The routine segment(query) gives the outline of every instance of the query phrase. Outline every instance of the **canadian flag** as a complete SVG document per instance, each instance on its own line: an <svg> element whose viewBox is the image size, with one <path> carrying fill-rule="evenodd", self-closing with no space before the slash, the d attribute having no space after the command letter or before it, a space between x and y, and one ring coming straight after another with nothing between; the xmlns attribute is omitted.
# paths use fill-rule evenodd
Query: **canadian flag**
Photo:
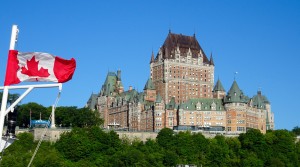
<svg viewBox="0 0 300 167"><path fill-rule="evenodd" d="M17 84L24 81L44 81L57 82L61 83L66 82L71 79L74 73L76 66L76 62L74 58L67 60L61 58L57 56L52 55L48 53L36 52L25 52L23 53L16 50L9 50L8 61L7 65L6 76L4 84L6 86L13 84Z"/></svg>

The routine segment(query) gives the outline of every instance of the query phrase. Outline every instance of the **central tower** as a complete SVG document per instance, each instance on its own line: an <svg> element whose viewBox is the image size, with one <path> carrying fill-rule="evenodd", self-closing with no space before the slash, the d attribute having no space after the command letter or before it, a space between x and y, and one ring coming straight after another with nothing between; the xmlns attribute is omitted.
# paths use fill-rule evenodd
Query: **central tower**
<svg viewBox="0 0 300 167"><path fill-rule="evenodd" d="M167 103L174 97L176 103L184 103L192 98L212 98L212 91L214 83L214 64L212 54L209 60L206 55L197 40L195 34L192 36L188 36L180 34L176 34L169 32L167 38L155 57L152 51L152 54L150 64L150 72L151 78L155 87L157 91Z"/></svg>

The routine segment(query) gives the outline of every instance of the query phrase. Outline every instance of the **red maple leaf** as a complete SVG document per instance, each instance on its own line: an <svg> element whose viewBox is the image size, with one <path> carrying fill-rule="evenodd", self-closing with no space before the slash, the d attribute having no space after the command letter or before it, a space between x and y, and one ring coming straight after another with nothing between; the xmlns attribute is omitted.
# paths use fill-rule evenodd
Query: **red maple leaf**
<svg viewBox="0 0 300 167"><path fill-rule="evenodd" d="M28 69L25 67L21 67L21 73L29 76L47 77L51 74L48 73L48 69L44 69L42 66L38 71L38 67L39 61L36 61L35 56L33 56L31 60L27 61L27 65Z"/></svg>

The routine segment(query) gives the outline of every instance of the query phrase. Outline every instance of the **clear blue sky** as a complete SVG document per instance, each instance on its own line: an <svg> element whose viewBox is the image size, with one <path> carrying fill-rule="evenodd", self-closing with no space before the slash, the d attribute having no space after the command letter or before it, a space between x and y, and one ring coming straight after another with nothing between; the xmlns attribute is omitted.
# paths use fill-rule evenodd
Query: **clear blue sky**
<svg viewBox="0 0 300 167"><path fill-rule="evenodd" d="M74 57L77 61L77 68L72 80L64 84L59 106L74 106L83 107L92 93L98 93L106 77L108 71L122 70L122 81L126 91L130 85L141 91L150 74L149 63L152 49L156 55L159 48L163 43L170 28L173 33L181 33L187 35L196 34L197 39L207 55L213 54L215 65L215 81L219 77L227 92L233 82L234 72L238 71L237 80L238 84L245 94L252 98L260 87L262 92L270 100L275 117L275 123L276 129L291 129L296 126L300 126L300 110L298 105L300 100L300 57L300 1L268 0L263 1L259 0L244 1L236 0L204 1L198 0L192 1L109 1L105 2L96 0L82 1L74 0L70 1L54 0L43 1L35 0L27 1L16 0L12 1L1 1L0 6L0 81L3 85L12 24L17 24L20 30L18 43L16 49L23 52L30 51L38 51L51 53L68 59ZM53 104L57 94L57 89L36 89L22 101L22 103L35 102L48 107Z"/></svg>

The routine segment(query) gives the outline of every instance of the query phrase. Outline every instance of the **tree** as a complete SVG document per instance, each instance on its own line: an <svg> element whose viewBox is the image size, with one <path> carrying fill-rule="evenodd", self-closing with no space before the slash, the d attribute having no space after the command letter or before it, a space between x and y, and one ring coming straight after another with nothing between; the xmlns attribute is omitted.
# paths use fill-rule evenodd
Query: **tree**
<svg viewBox="0 0 300 167"><path fill-rule="evenodd" d="M288 166L299 166L298 157L297 153L296 152L295 137L293 133L286 130L275 130L277 131L272 131L267 133L265 136L267 142L269 146L269 154L270 154L269 158L266 162L266 165L270 166L274 165L274 163L278 164L279 167L282 163Z"/></svg>
<svg viewBox="0 0 300 167"><path fill-rule="evenodd" d="M195 154L195 159L197 159L197 162L198 166L205 165L207 163L207 159L206 156L208 152L209 154L209 139L207 139L200 133L195 133L197 134L193 134L192 137L193 145L191 149L193 149L193 151Z"/></svg>
<svg viewBox="0 0 300 167"><path fill-rule="evenodd" d="M116 153L120 148L121 142L116 133L114 132L105 132L97 126L89 127L81 128L73 127L72 131L62 134L59 140L55 144L55 148L61 153L64 158L73 162L77 162L86 159L92 159L94 160L99 158L99 155L112 155Z"/></svg>
<svg viewBox="0 0 300 167"><path fill-rule="evenodd" d="M101 126L99 125L103 124L103 120L100 117L99 112L90 110L91 109L85 108L78 108L74 106L70 106L72 107L57 107L55 112L56 112L55 118L56 116L56 122L57 126L66 127L71 127L69 126L78 127L84 127Z"/></svg>
<svg viewBox="0 0 300 167"><path fill-rule="evenodd" d="M75 162L86 158L92 153L92 149L91 147L94 141L90 140L88 134L87 136L88 130L88 129L77 128L73 128L71 132L65 132L55 144L56 149L63 155L63 157L67 159Z"/></svg>
<svg viewBox="0 0 300 167"><path fill-rule="evenodd" d="M18 99L20 95L18 94L12 94L8 93L7 102L8 104L12 104L14 102ZM0 105L2 102L3 92L0 92Z"/></svg>
<svg viewBox="0 0 300 167"><path fill-rule="evenodd" d="M237 137L230 137L225 139L227 144L229 148L229 163L230 165L228 166L241 166L239 165L240 163L240 156L241 148L241 144Z"/></svg>
<svg viewBox="0 0 300 167"><path fill-rule="evenodd" d="M244 156L250 155L246 153L252 153L258 155L255 157L257 157L264 161L263 162L267 160L269 155L269 151L268 146L266 143L265 136L257 129L249 129L246 133L240 134L238 138L241 144L241 148L245 151L244 152L241 157L242 158L247 158Z"/></svg>
<svg viewBox="0 0 300 167"><path fill-rule="evenodd" d="M298 159L298 163L300 164L300 142L299 140L296 144L295 149L295 151L297 155Z"/></svg>
<svg viewBox="0 0 300 167"><path fill-rule="evenodd" d="M73 120L74 115L78 114L77 113L77 107L73 106L67 106L69 107L63 106L59 107L57 107L55 111L55 122L57 127L69 127L72 125L74 118Z"/></svg>
<svg viewBox="0 0 300 167"><path fill-rule="evenodd" d="M174 133L172 129L166 128L164 128L160 130L156 138L157 143L163 148L166 149L172 149L175 143Z"/></svg>
<svg viewBox="0 0 300 167"><path fill-rule="evenodd" d="M9 166L21 167L25 165L23 164L28 164L33 153L36 145L33 140L33 135L30 133L22 133L18 135L17 136L18 140L17 140L5 150L3 155L0 156L2 156L1 167L11 167Z"/></svg>
<svg viewBox="0 0 300 167"><path fill-rule="evenodd" d="M195 164L195 163L197 160L196 156L197 156L196 151L198 148L194 144L191 133L190 131L187 131L183 132L179 132L176 136L175 134L176 144L176 153L178 154L179 158L179 163L182 164Z"/></svg>
<svg viewBox="0 0 300 167"><path fill-rule="evenodd" d="M227 144L224 136L217 135L216 137L210 140L208 157L209 161L209 166L229 166L229 148Z"/></svg>
<svg viewBox="0 0 300 167"><path fill-rule="evenodd" d="M33 120L37 120L41 118L39 117L42 116L41 119L45 120L49 120L48 119L51 113L51 110L39 104L32 102L30 103L24 104L19 106L18 111L17 122L17 126L24 127L28 127L30 124L30 111L31 113L31 119Z"/></svg>
<svg viewBox="0 0 300 167"><path fill-rule="evenodd" d="M162 149L155 140L151 139L147 139L147 141L142 145L143 146L138 149L144 153L145 153L147 162L149 162L150 164L154 164L151 166L163 166L163 159L165 154ZM166 156L169 157L169 156L170 155Z"/></svg>
<svg viewBox="0 0 300 167"><path fill-rule="evenodd" d="M263 167L264 165L264 161L263 161L257 157L257 155L255 153L251 152L252 153L247 153L247 156L243 157L241 161L241 166L252 167Z"/></svg>
<svg viewBox="0 0 300 167"><path fill-rule="evenodd" d="M300 134L300 127L298 126L297 126L293 128L292 131L295 135L299 136Z"/></svg>

